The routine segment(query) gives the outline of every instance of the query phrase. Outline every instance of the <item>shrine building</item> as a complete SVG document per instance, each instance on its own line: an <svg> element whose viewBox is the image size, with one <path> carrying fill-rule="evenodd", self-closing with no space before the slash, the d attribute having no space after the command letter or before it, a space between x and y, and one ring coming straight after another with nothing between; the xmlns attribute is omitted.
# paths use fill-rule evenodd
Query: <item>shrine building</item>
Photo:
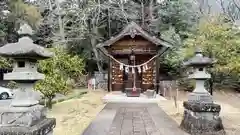
<svg viewBox="0 0 240 135"><path fill-rule="evenodd" d="M130 22L120 33L106 41L97 45L97 48L109 58L108 79L108 92L115 91L120 91L125 92L134 90L141 93L148 89L155 90L157 94L159 91L159 75L159 67L161 66L159 63L159 59L162 55L165 52L171 47L171 43L164 40L151 35L147 32L142 29L139 25L134 22Z"/></svg>

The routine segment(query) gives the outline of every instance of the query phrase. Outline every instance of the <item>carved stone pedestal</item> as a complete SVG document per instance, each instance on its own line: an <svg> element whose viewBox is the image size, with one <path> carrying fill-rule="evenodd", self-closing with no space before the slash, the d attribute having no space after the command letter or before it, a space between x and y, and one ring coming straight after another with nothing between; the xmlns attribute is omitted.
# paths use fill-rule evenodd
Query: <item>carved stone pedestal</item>
<svg viewBox="0 0 240 135"><path fill-rule="evenodd" d="M35 106L27 107L6 107L0 108L0 115L1 113L0 122L0 135L52 135L53 129L54 128L56 124L56 120L53 118L46 118L46 110L43 106L39 105L33 105Z"/></svg>
<svg viewBox="0 0 240 135"><path fill-rule="evenodd" d="M183 119L180 126L181 126L181 128L187 132L192 135L225 135L225 133L221 118L219 117L219 113L221 109L220 105L212 103L202 103L185 101L183 104L184 108L185 108L184 115Z"/></svg>
<svg viewBox="0 0 240 135"><path fill-rule="evenodd" d="M206 91L207 92L193 92L189 94L188 99L189 102L201 102L199 101L203 102L208 103L213 103L213 99L211 95Z"/></svg>

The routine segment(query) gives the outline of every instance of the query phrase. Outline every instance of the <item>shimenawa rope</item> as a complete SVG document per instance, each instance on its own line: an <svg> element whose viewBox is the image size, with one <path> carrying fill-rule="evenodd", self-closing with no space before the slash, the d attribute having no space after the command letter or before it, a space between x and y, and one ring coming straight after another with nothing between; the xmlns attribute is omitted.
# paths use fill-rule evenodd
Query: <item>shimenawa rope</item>
<svg viewBox="0 0 240 135"><path fill-rule="evenodd" d="M133 65L135 66L131 65L128 65L121 62L116 59L112 56L108 54L105 54L116 62L120 64L121 65L128 67L134 68L143 66L147 64L155 58L159 56L159 54L158 54L154 56L150 59L147 61L143 63L138 65Z"/></svg>

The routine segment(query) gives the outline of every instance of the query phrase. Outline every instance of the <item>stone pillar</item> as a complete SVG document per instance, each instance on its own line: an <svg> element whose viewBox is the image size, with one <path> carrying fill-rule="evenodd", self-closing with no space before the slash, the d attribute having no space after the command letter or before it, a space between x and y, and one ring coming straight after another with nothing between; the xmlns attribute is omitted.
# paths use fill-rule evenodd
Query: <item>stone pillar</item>
<svg viewBox="0 0 240 135"><path fill-rule="evenodd" d="M52 135L56 122L55 118L46 118L46 108L43 106L38 104L38 99L35 98L33 87L34 83L39 80L44 79L44 75L37 72L37 60L45 59L50 57L53 55L43 48L33 43L32 38L26 36L19 39L19 42L7 44L0 48L0 55L7 57L13 58L14 61L13 66L13 72L4 74L4 80L11 80L16 81L19 85L19 89L16 91L15 96L10 106L0 107L0 115L1 113L0 122L0 135ZM21 30L19 34L24 34L31 35L32 29L26 24L20 27Z"/></svg>
<svg viewBox="0 0 240 135"><path fill-rule="evenodd" d="M192 135L224 135L225 133L221 118L220 118L219 114L221 110L221 106L213 102L213 98L205 88L204 85L205 80L211 77L210 74L206 73L206 71L205 67L208 65L212 64L212 60L210 58L204 57L203 56L201 51L197 49L196 54L197 55L185 63L183 64L186 66L190 66L195 68L195 72L191 75L188 77L196 80L196 84L195 88L192 93L189 94L189 96L188 101L183 102L184 110L184 115L180 127Z"/></svg>

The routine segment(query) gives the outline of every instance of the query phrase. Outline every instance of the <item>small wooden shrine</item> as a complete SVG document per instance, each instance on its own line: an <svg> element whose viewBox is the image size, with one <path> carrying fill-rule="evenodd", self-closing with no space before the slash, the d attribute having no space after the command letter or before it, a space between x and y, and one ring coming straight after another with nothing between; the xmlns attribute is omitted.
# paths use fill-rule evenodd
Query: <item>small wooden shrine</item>
<svg viewBox="0 0 240 135"><path fill-rule="evenodd" d="M162 39L156 38L155 36L151 36L148 32L144 31L141 27L134 22L129 23L120 33L108 40L104 42L97 45L101 52L102 52L109 57L108 83L108 91L120 91L127 92L130 88L131 90L135 87L138 91L143 92L149 89L154 89L158 94L158 86L159 80L159 76L158 72L160 67L158 59L169 47L171 47L170 43Z"/></svg>

